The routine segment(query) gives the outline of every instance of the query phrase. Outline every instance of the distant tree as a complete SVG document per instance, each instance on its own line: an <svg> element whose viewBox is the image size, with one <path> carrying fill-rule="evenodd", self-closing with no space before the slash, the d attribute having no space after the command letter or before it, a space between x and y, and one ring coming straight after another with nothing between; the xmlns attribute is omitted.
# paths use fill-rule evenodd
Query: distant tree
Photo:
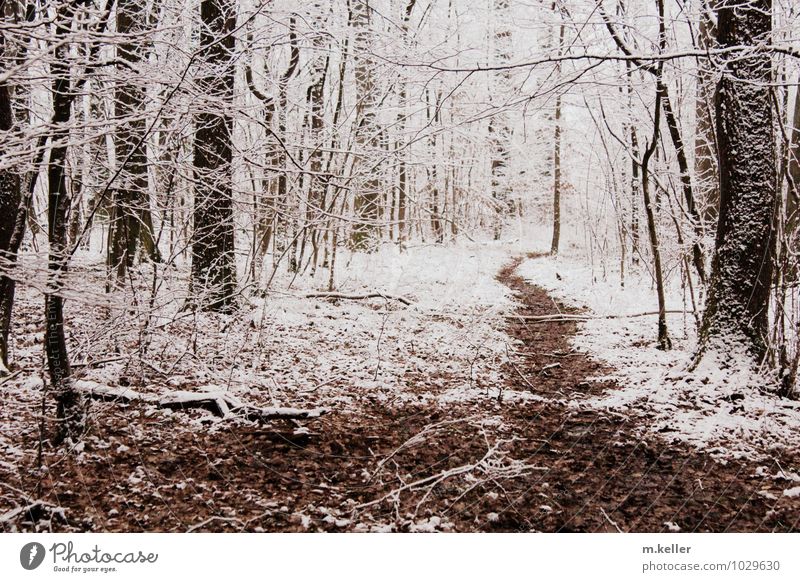
<svg viewBox="0 0 800 582"><path fill-rule="evenodd" d="M554 119L553 148L553 228L550 253L554 255L558 254L560 242L561 226L562 167L562 142L562 96L560 92L556 97ZM564 41L565 25L556 4L553 3L552 12L559 16L558 55L562 54ZM556 70L560 75L560 62L556 66Z"/></svg>
<svg viewBox="0 0 800 582"><path fill-rule="evenodd" d="M510 207L511 190L508 175L511 151L510 142L512 133L507 112L501 112L491 117L489 123L488 130L492 156L491 161L491 178L492 194L495 204L495 220L493 230L494 240L500 239L503 223ZM511 61L512 39L512 33L510 27L510 13L509 0L493 0L494 26L494 60L497 65L506 65ZM508 88L511 82L509 69L504 68L496 75L497 89L501 87Z"/></svg>
<svg viewBox="0 0 800 582"><path fill-rule="evenodd" d="M146 88L135 73L145 54L146 44L140 37L147 29L147 4L136 0L117 0L116 29L122 40L117 49L117 58L126 65L120 65L120 76L115 96L115 116L120 124L114 135L116 162L124 165L118 178L119 185L116 189L111 207L112 216L109 230L108 259L109 268L118 281L124 281L128 269L132 264L141 243L152 260L161 260L153 238L151 215L149 205L147 154L144 142L146 123L144 108ZM126 77L123 71L135 71Z"/></svg>
<svg viewBox="0 0 800 582"><path fill-rule="evenodd" d="M697 87L696 94L695 175L698 188L699 202L704 206L704 218L712 230L718 216L719 197L716 152L716 141L714 127L714 107L713 98L715 82L714 64L710 59L700 58L698 64ZM697 37L699 48L706 51L714 48L717 32L712 13L719 0L702 0Z"/></svg>
<svg viewBox="0 0 800 582"><path fill-rule="evenodd" d="M354 208L356 219L352 234L352 244L355 249L364 250L373 250L380 232L378 225L381 183L376 169L369 166L369 154L379 147L376 124L378 104L372 47L374 34L370 28L372 9L368 0L351 0L349 3L352 16L351 20L354 28L354 49L356 94L358 101L358 119L355 139L362 155L368 158L358 166L362 175L357 184L354 201Z"/></svg>
<svg viewBox="0 0 800 582"><path fill-rule="evenodd" d="M402 248L407 237L406 218L409 179L408 181L407 151L403 148L399 153L398 170L397 226L398 230L398 240ZM398 130L401 135L405 133L407 122L407 88L408 82L407 77L402 70L400 73L398 97L399 105L399 110L396 123ZM407 0L401 14L401 42L406 45L409 32L409 23L417 0Z"/></svg>

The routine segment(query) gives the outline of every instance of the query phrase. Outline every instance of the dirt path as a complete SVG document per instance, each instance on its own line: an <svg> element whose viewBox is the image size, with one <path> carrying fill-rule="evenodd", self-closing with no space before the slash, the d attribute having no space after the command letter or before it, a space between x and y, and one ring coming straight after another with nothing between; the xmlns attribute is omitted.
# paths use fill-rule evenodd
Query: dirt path
<svg viewBox="0 0 800 582"><path fill-rule="evenodd" d="M561 395L578 406L572 407L548 404L537 407L530 422L519 422L519 430L527 436L526 456L550 467L546 475L511 495L513 507L530 507L542 499L549 488L552 501L558 511L534 517L531 526L547 531L645 531L668 530L667 522L675 524L683 531L776 531L797 530L800 506L793 498L781 497L782 489L768 477L755 475L757 466L763 465L770 476L791 464L791 460L764 459L762 463L730 462L724 465L684 445L653 437L637 438L636 423L642 420L580 409L580 399L614 387L600 382L586 382L592 376L604 376L607 370L584 355L562 356L570 351L569 338L576 333L576 323L529 324L518 320L510 324L509 333L524 344L527 352L514 363L522 375L533 378L537 392L552 396ZM521 258L501 269L499 279L514 291L520 304L520 315L542 315L571 311L554 301L544 290L528 284L514 273Z"/></svg>
<svg viewBox="0 0 800 582"><path fill-rule="evenodd" d="M14 472L0 466L0 493L6 501L20 493L65 508L66 522L39 508L1 525L0 530L33 529L115 531L367 531L373 529L483 531L662 531L677 526L683 531L787 531L799 529L800 498L782 496L783 489L798 485L772 478L780 470L798 472L797 459L766 458L760 462L717 462L707 455L653 436L637 437L640 420L581 408L581 400L614 386L589 380L608 372L599 364L572 350L568 339L576 332L575 322L532 324L510 319L507 332L520 343L509 347L505 386L487 388L485 397L452 403L363 401L359 414L336 413L301 425L286 421L263 426L232 422L205 425L202 412L166 416L154 415L141 405L97 405L95 427L80 457L50 450L44 452L45 471L36 470L34 459ZM541 315L571 311L514 274L521 258L503 267L497 278L516 293L520 315ZM407 379L420 394L442 389L442 381L419 374ZM35 450L36 431L31 431L29 448Z"/></svg>

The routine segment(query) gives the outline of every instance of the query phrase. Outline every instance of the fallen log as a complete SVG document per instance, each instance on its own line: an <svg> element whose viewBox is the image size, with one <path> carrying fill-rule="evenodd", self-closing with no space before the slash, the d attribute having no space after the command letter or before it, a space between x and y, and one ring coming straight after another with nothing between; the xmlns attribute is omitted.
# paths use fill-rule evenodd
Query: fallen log
<svg viewBox="0 0 800 582"><path fill-rule="evenodd" d="M334 292L319 292L304 295L307 298L331 298L336 299L359 300L375 298L382 298L388 300L395 300L408 306L412 305L411 300L401 296L378 292L374 292L362 294L349 294Z"/></svg>
<svg viewBox="0 0 800 582"><path fill-rule="evenodd" d="M143 394L126 387L119 388L104 386L90 381L79 381L75 383L76 388L91 398L99 401L129 403L138 401L153 404L159 408L177 411L196 409L204 409L221 418L243 418L254 421L263 421L277 419L307 419L316 418L328 412L326 408L304 409L285 407L259 407L245 403L225 392L200 392L180 391L170 392L162 396Z"/></svg>
<svg viewBox="0 0 800 582"><path fill-rule="evenodd" d="M87 381L77 381L75 384L76 389L96 400L108 402L114 402L129 403L135 401L154 400L151 396L141 394L129 388L121 387L118 388L105 386Z"/></svg>

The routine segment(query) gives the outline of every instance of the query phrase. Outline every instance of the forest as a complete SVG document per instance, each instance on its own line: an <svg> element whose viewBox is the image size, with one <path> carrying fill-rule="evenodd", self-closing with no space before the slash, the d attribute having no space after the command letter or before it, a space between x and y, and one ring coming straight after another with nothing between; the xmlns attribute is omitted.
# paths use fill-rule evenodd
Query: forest
<svg viewBox="0 0 800 582"><path fill-rule="evenodd" d="M0 0L0 532L797 532L800 519L800 2L784 0Z"/></svg>

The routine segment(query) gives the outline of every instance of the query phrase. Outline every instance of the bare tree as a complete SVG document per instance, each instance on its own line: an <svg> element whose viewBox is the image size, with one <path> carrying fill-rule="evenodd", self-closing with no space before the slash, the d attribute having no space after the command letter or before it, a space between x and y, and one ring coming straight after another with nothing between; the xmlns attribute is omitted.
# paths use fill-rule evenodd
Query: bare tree
<svg viewBox="0 0 800 582"><path fill-rule="evenodd" d="M201 53L204 61L204 71L197 83L207 101L197 116L194 151L195 190L194 197L194 230L192 240L192 283L199 305L203 308L220 311L230 310L233 306L237 279L234 250L233 197L231 180L232 148L232 120L230 112L233 97L234 79L233 53L235 42L233 34L236 19L235 6L230 0L203 0L200 5L202 26L200 34Z"/></svg>
<svg viewBox="0 0 800 582"><path fill-rule="evenodd" d="M492 151L491 167L492 195L494 200L496 216L493 229L495 240L500 239L504 219L509 210L510 186L508 177L510 157L510 143L512 131L506 113L501 111L491 117L488 128L489 138ZM493 0L494 24L494 62L501 66L508 63L511 57L511 32L508 22L510 17L508 0ZM497 89L506 88L510 85L510 69L503 68L496 74L495 81Z"/></svg>
<svg viewBox="0 0 800 582"><path fill-rule="evenodd" d="M373 36L370 29L372 11L369 0L349 0L354 30L354 43L355 77L358 118L355 136L362 160L359 164L360 176L357 183L353 205L357 220L353 228L352 237L353 247L360 250L371 250L375 248L378 234L377 222L379 217L380 191L381 185L377 173L370 162L370 154L374 154L378 147L377 114L376 110L378 101L377 86L374 70L375 65L371 55Z"/></svg>
<svg viewBox="0 0 800 582"><path fill-rule="evenodd" d="M118 163L123 165L117 182L111 207L111 218L109 227L108 260L109 268L118 282L125 279L128 267L132 266L141 243L150 259L158 261L160 257L153 237L148 185L148 162L144 144L146 125L144 110L146 88L137 72L137 68L145 57L146 45L141 39L148 29L148 16L147 5L137 0L118 0L116 11L116 30L123 37L117 49L120 71L134 71L133 75L120 74L114 102L115 116L120 124L115 131L115 155Z"/></svg>
<svg viewBox="0 0 800 582"><path fill-rule="evenodd" d="M561 207L562 185L561 150L562 118L562 96L560 92L556 97L554 118L553 153L553 229L550 252L553 255L558 255L561 229ZM554 2L553 12L559 16L558 54L561 55L563 49L565 29L565 24ZM560 73L560 65L556 65L556 70Z"/></svg>
<svg viewBox="0 0 800 582"><path fill-rule="evenodd" d="M700 202L704 209L704 219L713 229L718 215L719 199L714 112L714 87L716 83L714 66L710 59L700 57L698 61L698 70L695 111L696 119L695 148L695 172ZM700 0L701 8L698 30L698 45L701 50L708 51L714 48L717 32L713 12L719 0Z"/></svg>

